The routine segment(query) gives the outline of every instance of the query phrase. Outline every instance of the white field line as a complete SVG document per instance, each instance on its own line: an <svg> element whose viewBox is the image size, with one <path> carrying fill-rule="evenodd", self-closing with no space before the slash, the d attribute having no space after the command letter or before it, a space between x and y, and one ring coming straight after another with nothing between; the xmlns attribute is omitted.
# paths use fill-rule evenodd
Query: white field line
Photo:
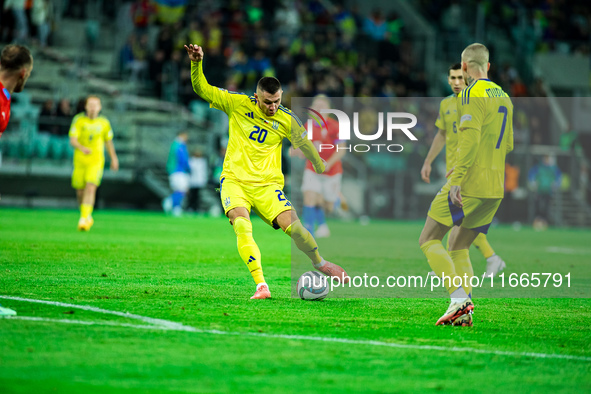
<svg viewBox="0 0 591 394"><path fill-rule="evenodd" d="M0 295L0 298L29 302L34 302L63 307L73 308L126 317L142 321L152 325L139 325L115 322L99 321L86 321L66 319L55 319L19 316L5 317L6 320L21 320L72 324L118 326L138 329L192 332L206 334L230 336L246 336L264 338L295 340L339 343L351 345L362 345L414 350L429 350L433 351L467 353L517 357L526 357L548 359L558 359L591 362L591 357L557 354L551 354L528 352L518 352L491 350L462 347L450 347L430 345L421 345L401 344L370 340L359 340L339 338L297 335L272 334L253 332L235 332L215 330L204 330L174 322L115 311L111 311L90 306L79 305L50 301L29 299Z"/></svg>
<svg viewBox="0 0 591 394"><path fill-rule="evenodd" d="M546 251L552 253L564 254L577 255L587 255L591 254L591 250L589 249L583 249L585 250L571 248L551 246L546 248Z"/></svg>

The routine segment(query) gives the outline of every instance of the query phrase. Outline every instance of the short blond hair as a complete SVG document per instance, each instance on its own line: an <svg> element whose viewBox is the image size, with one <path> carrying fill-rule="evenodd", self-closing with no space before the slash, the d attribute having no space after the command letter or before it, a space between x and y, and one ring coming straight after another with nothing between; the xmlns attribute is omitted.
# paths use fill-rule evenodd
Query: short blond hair
<svg viewBox="0 0 591 394"><path fill-rule="evenodd" d="M475 67L482 71L487 71L488 67L489 59L489 51L484 44L477 43L473 43L464 49L461 56L462 62L466 62L470 67Z"/></svg>

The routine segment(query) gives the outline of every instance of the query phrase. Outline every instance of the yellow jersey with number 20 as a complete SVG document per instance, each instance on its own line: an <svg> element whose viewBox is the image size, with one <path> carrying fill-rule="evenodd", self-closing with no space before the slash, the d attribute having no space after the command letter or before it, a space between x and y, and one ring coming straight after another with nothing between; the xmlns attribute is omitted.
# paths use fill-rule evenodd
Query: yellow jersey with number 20
<svg viewBox="0 0 591 394"><path fill-rule="evenodd" d="M284 177L281 171L281 152L283 138L288 138L296 149L304 143L306 132L299 118L286 108L281 105L273 117L267 117L258 106L255 98L241 93L232 92L209 85L203 73L202 62L191 62L191 73L192 81L195 92L208 102L211 107L224 111L228 115L229 121L229 140L224 162L221 178L227 178L240 182L255 185L284 184Z"/></svg>

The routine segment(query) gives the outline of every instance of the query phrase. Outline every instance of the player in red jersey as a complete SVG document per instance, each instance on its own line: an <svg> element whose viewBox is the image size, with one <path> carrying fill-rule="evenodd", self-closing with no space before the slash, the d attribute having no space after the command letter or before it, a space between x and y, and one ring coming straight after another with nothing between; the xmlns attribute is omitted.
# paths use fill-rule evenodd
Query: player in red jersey
<svg viewBox="0 0 591 394"><path fill-rule="evenodd" d="M33 68L33 58L28 48L18 45L7 45L2 51L0 57L0 137L8 125L10 114L11 95L15 92L22 92L26 82L30 75Z"/></svg>
<svg viewBox="0 0 591 394"><path fill-rule="evenodd" d="M2 51L0 55L0 137L8 125L10 114L11 95L15 92L21 92L25 84L31 73L33 66L33 59L31 53L26 47L17 45L8 45ZM0 306L0 316L11 316L16 315L16 311Z"/></svg>
<svg viewBox="0 0 591 394"><path fill-rule="evenodd" d="M322 174L316 174L310 161L307 161L302 183L302 191L304 195L303 220L307 229L317 237L328 237L330 233L325 217L325 213L331 213L341 201L342 159L345 154L345 143L339 140L339 126L336 120L324 115L320 120L321 124L313 123L312 140L319 152L321 158L326 161L326 171ZM324 95L317 95L312 104L311 109L319 114L321 110L330 108L330 99Z"/></svg>

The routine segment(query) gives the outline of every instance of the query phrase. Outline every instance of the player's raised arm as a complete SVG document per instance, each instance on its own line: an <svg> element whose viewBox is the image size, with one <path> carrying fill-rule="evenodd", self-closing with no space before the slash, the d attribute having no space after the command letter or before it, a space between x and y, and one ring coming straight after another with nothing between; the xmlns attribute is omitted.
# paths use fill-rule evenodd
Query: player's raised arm
<svg viewBox="0 0 591 394"><path fill-rule="evenodd" d="M196 93L213 107L222 110L228 114L233 110L235 102L246 96L245 95L229 94L227 90L215 87L209 84L203 73L203 61L204 55L203 48L197 45L190 44L184 46L191 61L191 77L193 89Z"/></svg>

